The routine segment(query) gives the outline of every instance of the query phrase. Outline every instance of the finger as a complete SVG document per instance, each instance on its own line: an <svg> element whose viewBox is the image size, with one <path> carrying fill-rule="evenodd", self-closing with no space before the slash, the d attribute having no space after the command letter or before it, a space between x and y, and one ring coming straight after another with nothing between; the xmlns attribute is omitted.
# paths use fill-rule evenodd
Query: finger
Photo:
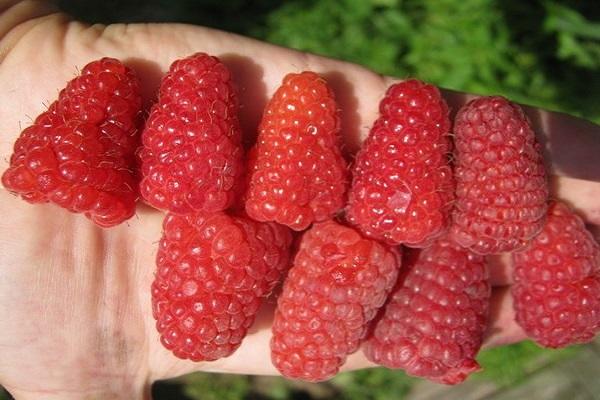
<svg viewBox="0 0 600 400"><path fill-rule="evenodd" d="M128 61L138 69L154 93L160 77L172 61L196 51L203 51L220 56L232 69L242 92L242 117L249 131L256 127L263 105L279 84L285 74L309 69L330 77L341 104L345 136L350 147L355 148L368 132L368 128L377 115L377 104L386 89L396 79L383 77L360 66L283 48L240 36L216 30L179 24L146 24L130 25L116 24L106 27L95 25L91 27L75 22L67 23L60 14L45 19L38 27L25 33L13 52L20 53L7 58L4 68L8 69L12 66L23 68L23 62L11 64L11 60L32 59L25 69L39 64L38 79L48 74L46 65L65 65L66 75L72 75L75 68L101 56L114 56ZM562 114L526 107L527 112L540 134L540 141L544 144L553 169L557 175L588 180L600 180L600 167L593 157L600 152L600 127L589 122ZM454 112L474 95L445 90L444 94ZM32 61L42 58L47 62L41 64ZM61 51L65 45L70 47L68 52ZM57 75L64 75L65 71L58 69ZM51 46L39 46L40 42Z"/></svg>
<svg viewBox="0 0 600 400"><path fill-rule="evenodd" d="M159 340L158 334L155 329L151 329L148 344L150 348L148 363L150 367L149 381L174 377L197 371L261 375L280 375L271 362L270 357L270 346L271 328L275 307L275 301L268 301L261 306L255 322L242 342L241 346L229 357L207 362L195 362L177 359L171 352L163 347ZM153 319L149 326L154 326Z"/></svg>
<svg viewBox="0 0 600 400"><path fill-rule="evenodd" d="M550 186L553 199L564 201L576 211L578 215L582 217L585 222L592 225L600 226L600 182L573 178L564 176L553 176Z"/></svg>
<svg viewBox="0 0 600 400"><path fill-rule="evenodd" d="M600 195L600 163L596 162L600 151L600 126L585 120L562 113L553 112L529 106L523 106L524 110L532 123L533 128L542 147L545 163L548 170L550 187L553 198L565 201L579 213L587 223L600 225L600 203L597 199ZM443 93L450 106L454 115L463 104L478 96L443 89Z"/></svg>
<svg viewBox="0 0 600 400"><path fill-rule="evenodd" d="M340 103L343 134L348 152L356 151L377 116L378 102L394 79L383 77L360 66L291 50L232 34L211 29L177 24L154 24L95 26L91 27L75 22L67 23L62 16L56 15L44 19L40 26L27 32L1 65L0 80L10 83L6 93L21 93L24 87L31 91L18 102L2 101L9 106L0 110L0 126L3 132L13 132L10 140L0 142L2 154L10 154L10 145L18 133L18 119L25 115L34 116L45 108L40 99L54 99L57 90L74 74L76 67L103 56L111 56L123 59L139 71L144 82L150 82L147 97L154 93L161 76L173 60L198 51L203 51L222 57L235 73L234 78L239 85L242 106L241 117L247 135L254 136L263 107L287 73L314 70L329 78ZM541 142L545 144L547 161L554 175L552 180L553 195L566 201L581 213L587 222L600 224L600 203L594 200L600 196L600 183L596 180L598 165L593 158L595 154L600 154L600 127L573 117L526 107L540 134ZM452 108L456 110L472 96L450 91L443 91ZM560 143L565 143L565 137L573 133L576 140L568 143L568 155L563 155L561 145L554 145L554 137ZM63 68L47 69L46 65L63 65ZM31 61L23 65L23 58Z"/></svg>
<svg viewBox="0 0 600 400"><path fill-rule="evenodd" d="M239 349L231 356L217 361L196 363L176 359L164 348L155 348L153 359L160 363L152 372L152 379L160 379L184 374L199 370L203 371L261 375L280 375L270 360L270 350L269 343L271 335L270 328L275 306L274 302L270 301L262 307L255 323ZM490 311L490 324L485 335L483 347L492 347L517 342L525 339L526 337L523 331L514 320L510 290L506 288L495 288L492 293ZM359 350L350 355L341 370L347 371L377 366L365 358L363 351ZM168 364L164 364L164 360L168 360Z"/></svg>
<svg viewBox="0 0 600 400"><path fill-rule="evenodd" d="M562 113L545 110L529 106L522 106L530 121L544 152L544 156L553 175L561 176L590 181L600 182L600 165L597 161L597 156L600 152L600 126L589 121ZM479 96L443 89L443 94L451 109L452 119L460 108L469 101Z"/></svg>

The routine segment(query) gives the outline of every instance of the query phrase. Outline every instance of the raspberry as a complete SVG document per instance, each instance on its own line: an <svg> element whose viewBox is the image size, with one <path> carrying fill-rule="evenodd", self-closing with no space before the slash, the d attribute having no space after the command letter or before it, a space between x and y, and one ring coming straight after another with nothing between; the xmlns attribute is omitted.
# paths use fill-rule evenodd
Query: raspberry
<svg viewBox="0 0 600 400"><path fill-rule="evenodd" d="M241 131L238 119L238 104L237 95L228 69L216 58L203 53L198 53L189 57L175 61L161 83L158 102L152 109L142 136L144 148L140 155L142 167L141 195L153 207L181 214L203 211L210 212L221 211L231 206L236 198L240 178L243 172L243 151L241 145Z"/></svg>
<svg viewBox="0 0 600 400"><path fill-rule="evenodd" d="M339 147L340 120L334 95L324 79L312 72L303 72L299 74L288 74L266 107L259 129L258 141L249 160L250 176L245 207L249 216L260 221L274 221L288 226L297 231L306 229L313 221L322 221L328 219L344 206L347 181L346 163L341 154Z"/></svg>
<svg viewBox="0 0 600 400"><path fill-rule="evenodd" d="M333 377L345 361L347 355L356 351L365 335L368 324L383 304L396 279L400 261L398 253L373 240L364 238L352 228L344 227L333 221L326 221L315 225L303 235L298 252L279 298L273 325L273 336L271 340L272 362L283 375L289 378L297 378L309 381L320 381Z"/></svg>
<svg viewBox="0 0 600 400"><path fill-rule="evenodd" d="M585 227L581 219L565 205L561 203L552 203L549 208L547 221L543 230L524 251L513 253L514 273L514 284L512 290L516 320L529 336L542 346L554 348L591 341L600 330L600 247Z"/></svg>
<svg viewBox="0 0 600 400"><path fill-rule="evenodd" d="M546 213L548 192L543 161L530 124L520 107L501 97L484 97L471 101L458 112L455 122L456 165L455 170L456 186L456 200L451 231L454 240L463 246L479 254L490 254L513 251L522 248L542 229Z"/></svg>
<svg viewBox="0 0 600 400"><path fill-rule="evenodd" d="M269 295L289 265L289 249L291 241L291 233L287 228L271 223L259 223L244 217L232 217L221 212L213 213L200 212L192 215L182 216L168 213L163 225L164 233L159 245L157 260L157 271L152 287L153 314L162 344L177 357L197 361L211 361L230 355L238 348L252 323L263 298Z"/></svg>
<svg viewBox="0 0 600 400"><path fill-rule="evenodd" d="M491 289L488 280L488 273L483 257L472 253L442 238L430 247L419 251L414 250L405 261L406 271L394 289L380 319L375 322L374 329L364 348L367 358L376 363L391 368L404 368L408 374L446 384L456 384L462 382L471 373L479 369L479 365L474 359L481 345L487 322Z"/></svg>
<svg viewBox="0 0 600 400"><path fill-rule="evenodd" d="M58 100L51 104L48 110L37 117L33 125L23 130L15 144L9 167L2 176L2 184L9 190L31 203L41 203L52 202L72 212L82 213L98 225L104 227L114 226L130 218L135 213L135 205L138 195L134 171L135 165L135 152L138 146L138 126L141 121L141 108L140 85L135 73L116 59L102 58L86 65L79 76L69 82L59 94Z"/></svg>
<svg viewBox="0 0 600 400"><path fill-rule="evenodd" d="M380 117L374 124L368 137L356 158L347 211L348 221L357 227L367 236L393 244L403 244L413 247L427 247L448 228L454 193L454 183L448 157L451 147L449 138L450 124L447 106L436 87L413 79L391 85L380 105Z"/></svg>

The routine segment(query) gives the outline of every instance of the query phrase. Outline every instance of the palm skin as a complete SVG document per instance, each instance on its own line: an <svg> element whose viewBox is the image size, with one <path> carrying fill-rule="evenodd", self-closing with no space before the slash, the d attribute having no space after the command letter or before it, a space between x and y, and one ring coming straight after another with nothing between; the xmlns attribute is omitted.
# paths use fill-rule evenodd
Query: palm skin
<svg viewBox="0 0 600 400"><path fill-rule="evenodd" d="M149 386L154 380L169 378L197 370L260 374L276 373L269 360L268 340L273 301L267 303L241 348L231 357L211 363L194 363L177 359L160 345L151 312L149 287L153 278L155 250L161 231L162 213L141 204L134 219L115 228L101 229L82 216L69 213L53 205L29 205L0 189L0 268L0 313L3 322L0 331L0 382L17 398L132 399L149 397ZM263 106L286 73L312 70L324 74L332 84L341 105L346 146L351 151L355 150L377 116L377 102L393 79L380 76L361 67L276 47L227 33L186 25L137 25L85 26L58 14L48 14L37 2L22 2L0 15L0 33L6 34L0 42L0 81L4 85L0 97L0 152L4 170L19 132L54 99L67 81L75 76L78 67L103 56L117 57L138 71L145 84L145 101L151 102L160 78L173 60L200 51L219 56L232 70L240 90L242 125L247 136L254 132ZM528 113L543 132L540 139L546 146L547 163L552 165L554 195L570 202L591 224L600 225L600 172L593 162L593 154L599 154L600 131L597 126L567 116L528 109ZM506 285L510 282L505 257L496 257L492 270L494 289L493 319L486 345L496 345L521 340L524 334L514 323ZM359 352L350 357L345 369L363 368L370 365ZM469 96L447 92L453 110L467 100ZM563 142L567 132L579 141L555 149L548 144Z"/></svg>

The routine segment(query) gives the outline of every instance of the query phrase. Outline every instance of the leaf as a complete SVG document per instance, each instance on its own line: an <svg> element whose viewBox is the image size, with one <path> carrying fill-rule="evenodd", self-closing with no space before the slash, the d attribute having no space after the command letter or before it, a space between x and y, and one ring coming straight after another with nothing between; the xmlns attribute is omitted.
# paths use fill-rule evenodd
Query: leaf
<svg viewBox="0 0 600 400"><path fill-rule="evenodd" d="M579 66L587 68L594 69L600 66L600 23L595 23L588 21L579 13L562 5L546 2L546 9L548 16L544 25L545 30L556 35L558 42L558 57L565 60L569 60Z"/></svg>

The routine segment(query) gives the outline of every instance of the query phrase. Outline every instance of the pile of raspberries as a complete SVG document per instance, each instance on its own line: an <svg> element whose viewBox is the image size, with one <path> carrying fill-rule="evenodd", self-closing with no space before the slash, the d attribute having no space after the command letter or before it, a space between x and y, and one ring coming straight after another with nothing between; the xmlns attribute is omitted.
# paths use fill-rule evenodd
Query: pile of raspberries
<svg viewBox="0 0 600 400"><path fill-rule="evenodd" d="M579 218L566 204L549 199L546 174L536 137L522 108L501 97L480 97L464 105L451 122L447 105L436 87L413 79L391 85L379 105L379 118L350 164L342 150L339 107L325 79L313 72L289 73L265 107L255 144L247 151L243 146L237 92L230 72L218 58L199 53L174 62L161 82L157 100L148 114L142 111L140 83L134 72L116 59L104 58L90 63L60 92L59 98L16 139L10 165L1 178L4 187L31 203L52 203L85 216L101 227L112 227L133 217L138 199L166 213L157 252L155 278L151 288L153 314L162 344L178 358L207 362L231 355L240 346L263 302L276 290L278 294L270 344L272 364L286 377L312 381L328 380L338 372L348 355L362 348L367 358L377 364L447 384L458 384L480 367L475 360L489 323L490 285L486 256L511 252L514 281L512 291L516 322L540 345L553 348L591 341L600 329L600 248Z"/></svg>

